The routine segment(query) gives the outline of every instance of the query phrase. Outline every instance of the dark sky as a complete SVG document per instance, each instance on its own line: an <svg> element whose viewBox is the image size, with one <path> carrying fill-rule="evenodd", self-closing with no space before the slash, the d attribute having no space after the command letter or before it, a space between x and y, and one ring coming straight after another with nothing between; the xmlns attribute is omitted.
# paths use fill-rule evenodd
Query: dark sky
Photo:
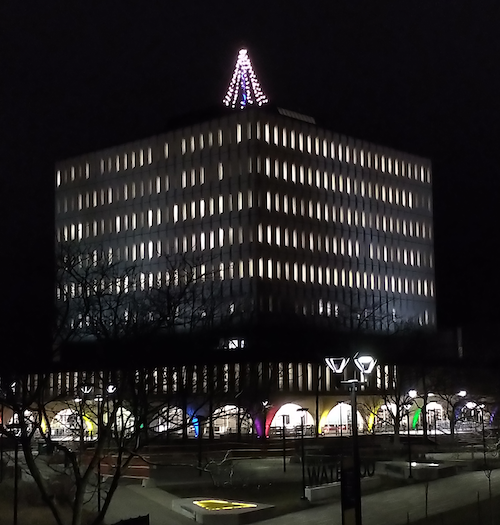
<svg viewBox="0 0 500 525"><path fill-rule="evenodd" d="M497 270L499 245L497 210L500 192L498 151L500 106L500 6L497 1L341 1L235 2L109 1L107 2L4 1L0 8L0 134L1 198L3 216L2 273L4 280L2 330L32 344L44 340L44 326L50 314L54 162L58 159L155 133L168 127L170 118L220 104L240 46L247 46L263 88L273 102L326 120L334 130L432 158L434 169L435 229L439 323L442 327L497 323L500 280Z"/></svg>

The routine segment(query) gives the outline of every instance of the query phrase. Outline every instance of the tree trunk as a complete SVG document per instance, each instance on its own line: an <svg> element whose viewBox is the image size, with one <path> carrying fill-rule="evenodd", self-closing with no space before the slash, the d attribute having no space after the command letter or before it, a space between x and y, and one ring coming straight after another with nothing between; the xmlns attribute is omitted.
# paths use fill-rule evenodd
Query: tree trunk
<svg viewBox="0 0 500 525"><path fill-rule="evenodd" d="M75 498L73 504L72 525L81 525L82 521L83 504L84 500L84 494L86 486L86 483L77 484Z"/></svg>
<svg viewBox="0 0 500 525"><path fill-rule="evenodd" d="M428 394L425 378L425 370L422 375L423 397L422 417L423 435L425 441L428 436L427 410Z"/></svg>
<svg viewBox="0 0 500 525"><path fill-rule="evenodd" d="M62 519L57 508L54 503L53 499L48 495L44 481L39 468L34 459L32 453L31 442L27 443L22 442L22 447L25 459L28 469L40 491L42 499L46 505L50 508L55 520L58 525L63 525Z"/></svg>
<svg viewBox="0 0 500 525"><path fill-rule="evenodd" d="M401 422L400 421L400 417L399 410L397 410L395 415L394 422L394 448L399 448L400 446L400 426Z"/></svg>

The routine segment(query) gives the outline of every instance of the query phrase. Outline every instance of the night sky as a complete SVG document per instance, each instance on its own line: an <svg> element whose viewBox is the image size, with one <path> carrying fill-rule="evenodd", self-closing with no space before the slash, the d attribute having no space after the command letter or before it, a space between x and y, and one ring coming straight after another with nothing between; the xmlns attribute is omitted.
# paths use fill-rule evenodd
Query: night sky
<svg viewBox="0 0 500 525"><path fill-rule="evenodd" d="M25 350L48 342L52 294L52 267L54 162L59 159L167 130L171 118L221 104L239 48L246 45L264 90L273 103L320 118L333 130L432 158L434 177L435 241L439 325L443 328L459 325L471 327L498 325L500 279L497 272L499 244L497 209L499 205L500 7L497 1L348 1L228 2L121 1L117 2L6 1L0 6L0 83L2 238L2 312L3 341L12 340L11 351Z"/></svg>

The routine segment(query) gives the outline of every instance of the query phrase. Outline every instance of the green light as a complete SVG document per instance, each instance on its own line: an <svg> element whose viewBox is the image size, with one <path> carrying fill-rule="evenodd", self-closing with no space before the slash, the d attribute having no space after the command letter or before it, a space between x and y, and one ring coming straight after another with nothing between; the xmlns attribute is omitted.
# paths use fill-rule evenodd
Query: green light
<svg viewBox="0 0 500 525"><path fill-rule="evenodd" d="M417 408L417 409L414 415L412 425L412 429L415 430L417 424L422 410L421 408Z"/></svg>

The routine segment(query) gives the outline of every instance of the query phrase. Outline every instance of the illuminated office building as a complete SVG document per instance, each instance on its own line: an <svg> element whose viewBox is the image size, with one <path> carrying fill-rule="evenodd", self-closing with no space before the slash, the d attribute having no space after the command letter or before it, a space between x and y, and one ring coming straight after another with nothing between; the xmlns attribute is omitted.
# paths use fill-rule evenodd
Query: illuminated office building
<svg viewBox="0 0 500 525"><path fill-rule="evenodd" d="M314 118L269 105L260 88L242 95L245 85L256 86L250 71L241 68L233 77L233 88L224 103L237 109L222 110L219 115L170 130L162 134L56 163L56 238L102 245L114 259L142 265L147 287L163 282L162 255L183 254L205 262L204 270L219 282L224 295L243 316L298 316L323 325L387 329L402 320L434 325L435 321L431 165L429 160L338 134L317 125Z"/></svg>

